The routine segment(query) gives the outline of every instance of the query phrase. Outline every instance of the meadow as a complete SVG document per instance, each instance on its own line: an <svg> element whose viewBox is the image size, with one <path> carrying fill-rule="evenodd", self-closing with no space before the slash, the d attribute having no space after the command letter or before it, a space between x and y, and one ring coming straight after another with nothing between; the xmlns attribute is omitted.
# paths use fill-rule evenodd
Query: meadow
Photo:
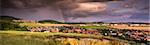
<svg viewBox="0 0 150 45"><path fill-rule="evenodd" d="M84 44L91 45L101 45L105 44L106 45L120 45L127 44L129 45L129 42L128 41L120 40L110 37L100 36L88 34L84 34L68 33L50 33L44 32L46 33L42 32L35 32L19 31L0 31L0 45L80 45ZM104 38L109 40L103 41L99 39L105 39Z"/></svg>

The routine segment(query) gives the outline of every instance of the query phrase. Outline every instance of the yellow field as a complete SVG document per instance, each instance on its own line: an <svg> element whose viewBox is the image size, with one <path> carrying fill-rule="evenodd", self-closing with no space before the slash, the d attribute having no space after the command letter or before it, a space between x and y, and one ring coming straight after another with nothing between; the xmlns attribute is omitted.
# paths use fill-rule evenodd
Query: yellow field
<svg viewBox="0 0 150 45"><path fill-rule="evenodd" d="M74 45L85 45L83 44L92 45L113 45L111 44L116 45L121 45L126 44L128 45L130 43L134 43L136 42L131 42L126 40L116 39L118 38L109 37L100 35L96 35L88 34L90 35L84 34L68 33L52 33L48 32L50 33L39 32L35 32L19 31L0 31L0 45L69 45L67 44ZM105 39L103 38L107 39L111 39L109 40L98 40L101 39ZM70 38L73 37L75 38ZM66 37L68 38L65 38ZM78 40L79 39L81 40Z"/></svg>
<svg viewBox="0 0 150 45"><path fill-rule="evenodd" d="M141 26L135 27L123 26L109 26L109 27L121 29L132 29L141 30L150 31L150 27L143 27Z"/></svg>
<svg viewBox="0 0 150 45"><path fill-rule="evenodd" d="M56 24L44 23L45 24L39 23L20 23L21 26L28 26L32 27L45 26L70 26L72 25L64 24Z"/></svg>

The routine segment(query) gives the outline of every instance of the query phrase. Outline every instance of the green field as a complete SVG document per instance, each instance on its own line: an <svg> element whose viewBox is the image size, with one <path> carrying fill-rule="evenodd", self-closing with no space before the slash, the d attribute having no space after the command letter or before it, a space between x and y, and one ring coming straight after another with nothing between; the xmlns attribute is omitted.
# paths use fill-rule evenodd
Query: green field
<svg viewBox="0 0 150 45"><path fill-rule="evenodd" d="M27 36L36 36L42 38L49 36L61 36L74 37L74 36L77 37L81 37L85 38L83 37L94 38L99 38L103 36L98 35L100 36L88 34L84 34L70 33L60 33L62 32L57 33L45 32L34 32L20 31L0 31L0 34L6 34L20 36L20 35Z"/></svg>
<svg viewBox="0 0 150 45"><path fill-rule="evenodd" d="M119 44L128 43L127 41L123 41L117 40L113 38L109 37L100 36L87 34L83 34L69 33L51 33L37 32L33 32L19 31L0 31L0 45L69 45L68 43L71 43L69 44L74 45L70 42L74 42L73 43L76 44L75 42L78 42L77 44L79 44L79 43L80 42L83 42L81 43L80 43L81 44L84 42L89 43L89 45L91 45L91 42L93 44L94 43L98 43L94 45L97 45L104 44L108 45L115 44L113 45L117 44L115 45ZM105 38L109 38L113 40L108 43L100 41L98 42L93 40L89 41L87 41L87 42L82 40L83 39L85 38L94 39L98 40L97 39ZM69 39L69 42L68 39L69 38L73 38L73 39ZM59 40L55 40L57 39L61 39L61 41ZM73 40L74 39L74 41L70 41L71 40ZM64 39L65 37L65 41ZM79 38L80 40L78 40ZM67 44L66 43L67 41Z"/></svg>
<svg viewBox="0 0 150 45"><path fill-rule="evenodd" d="M80 28L91 29L110 29L110 27L104 26L80 26Z"/></svg>

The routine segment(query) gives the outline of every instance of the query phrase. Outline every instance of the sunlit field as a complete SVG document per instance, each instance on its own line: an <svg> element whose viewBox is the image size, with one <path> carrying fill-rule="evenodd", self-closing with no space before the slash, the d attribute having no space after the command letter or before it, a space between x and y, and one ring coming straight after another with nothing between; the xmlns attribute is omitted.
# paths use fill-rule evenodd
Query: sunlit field
<svg viewBox="0 0 150 45"><path fill-rule="evenodd" d="M135 27L123 26L108 26L110 27L120 29L131 29L140 30L144 30L142 31L146 30L144 31L150 31L150 27L145 27L141 26Z"/></svg>
<svg viewBox="0 0 150 45"><path fill-rule="evenodd" d="M129 42L121 40L115 40L115 37L114 39L110 37L106 37L93 35L82 34L68 33L48 33L38 32L34 32L18 31L0 31L0 45L80 45L84 44L91 45L105 45L103 44L108 45L121 45L126 44L128 45ZM102 38L107 38L105 39Z"/></svg>

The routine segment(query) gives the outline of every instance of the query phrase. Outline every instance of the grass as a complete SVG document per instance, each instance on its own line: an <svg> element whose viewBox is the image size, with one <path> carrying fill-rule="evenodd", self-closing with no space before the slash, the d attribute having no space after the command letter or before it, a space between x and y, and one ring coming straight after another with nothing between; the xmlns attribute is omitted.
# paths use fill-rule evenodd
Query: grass
<svg viewBox="0 0 150 45"><path fill-rule="evenodd" d="M48 26L70 26L72 25L64 24L57 24L45 23L21 23L18 25L23 26L31 27L35 27Z"/></svg>
<svg viewBox="0 0 150 45"><path fill-rule="evenodd" d="M35 27L39 27L43 25L40 23L21 23L18 25L23 26Z"/></svg>
<svg viewBox="0 0 150 45"><path fill-rule="evenodd" d="M19 31L0 31L0 45L61 45L61 42L54 40L53 37L50 36L60 35L65 36L71 36L75 35L78 36L76 34L72 34L66 33L67 34L61 33L47 33L37 32L33 32ZM85 35L79 34L79 36L87 36Z"/></svg>
<svg viewBox="0 0 150 45"><path fill-rule="evenodd" d="M103 26L80 26L80 28L91 29L109 29L111 27Z"/></svg>
<svg viewBox="0 0 150 45"><path fill-rule="evenodd" d="M74 37L74 36L77 37L82 37L95 38L100 38L102 36L98 35L100 36L89 34L84 34L70 33L64 33L58 32L60 33L55 33L47 32L49 33L38 32L34 32L20 31L0 31L0 34L5 34L14 35L18 35L31 36L36 36L40 37L53 36L61 36Z"/></svg>
<svg viewBox="0 0 150 45"><path fill-rule="evenodd" d="M67 37L80 38L80 39L85 38L91 38L95 39L106 38L110 39L115 40L118 42L124 42L129 43L126 41L117 39L117 38L108 37L99 35L98 37L98 35L84 34L69 33L48 33L38 32L34 32L20 31L0 31L0 45L62 45L62 41L58 41L54 39L57 37L57 38L60 37Z"/></svg>

